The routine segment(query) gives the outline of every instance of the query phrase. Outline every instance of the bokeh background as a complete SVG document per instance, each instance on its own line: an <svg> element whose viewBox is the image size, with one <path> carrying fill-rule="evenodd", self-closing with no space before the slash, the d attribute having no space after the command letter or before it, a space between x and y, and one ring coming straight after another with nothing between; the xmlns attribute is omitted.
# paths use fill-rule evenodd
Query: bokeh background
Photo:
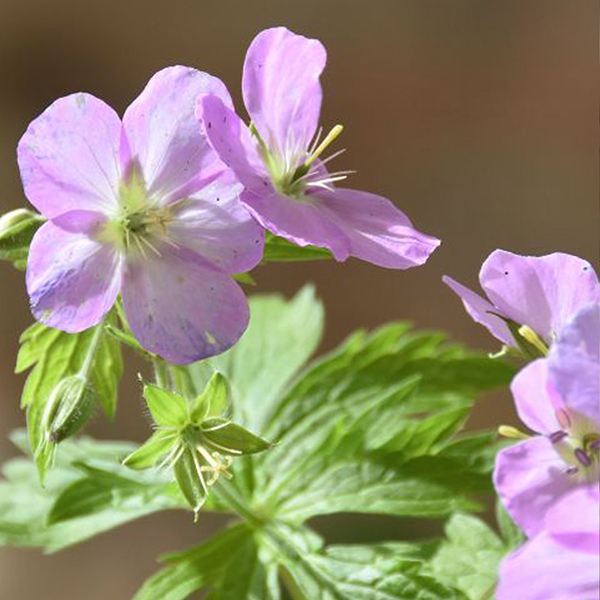
<svg viewBox="0 0 600 600"><path fill-rule="evenodd" d="M324 42L329 58L323 82L325 92L322 119L325 129L338 122L347 126L336 147L348 148L337 167L357 169L348 185L388 196L407 212L419 228L443 239L442 245L425 267L406 272L389 271L358 262L268 266L257 271L258 291L278 291L291 295L306 281L314 281L329 313L323 349L330 348L357 327L373 327L392 319L407 319L422 327L442 328L469 345L489 351L497 348L493 340L466 316L459 301L439 281L445 272L474 287L482 260L497 247L535 256L562 249L598 262L598 158L597 1L587 0L305 0L298 2L279 0L121 0L0 0L0 211L25 205L15 157L16 143L29 122L57 97L78 91L89 91L122 112L156 70L174 64L190 65L223 78L241 109L240 82L243 54L254 35L263 28L279 24ZM190 546L222 524L218 519L204 518L194 528L187 513L155 515L53 557L32 551L0 549L0 600L127 600L154 568L158 553ZM8 431L25 423L18 406L23 379L12 374L20 332L31 322L22 275L5 263L0 265L0 462L16 453L7 440ZM100 437L142 440L149 433L132 371L122 386L118 419L112 424L97 417L89 432ZM350 517L317 524L329 539L341 541L420 534L414 526ZM472 426L494 425L514 419L508 395L500 393L483 400L473 418Z"/></svg>

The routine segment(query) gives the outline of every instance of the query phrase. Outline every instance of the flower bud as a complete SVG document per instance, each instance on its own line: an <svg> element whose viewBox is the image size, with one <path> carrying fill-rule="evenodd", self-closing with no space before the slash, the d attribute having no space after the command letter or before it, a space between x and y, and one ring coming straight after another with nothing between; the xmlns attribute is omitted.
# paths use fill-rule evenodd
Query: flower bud
<svg viewBox="0 0 600 600"><path fill-rule="evenodd" d="M44 418L44 431L49 440L56 444L77 433L90 417L96 403L96 395L93 389L86 379L80 375L74 375L61 380L55 387L49 400Z"/></svg>
<svg viewBox="0 0 600 600"><path fill-rule="evenodd" d="M15 249L23 246L29 243L35 232L45 220L38 214L26 209L21 208L6 213L0 217L0 249L5 250Z"/></svg>

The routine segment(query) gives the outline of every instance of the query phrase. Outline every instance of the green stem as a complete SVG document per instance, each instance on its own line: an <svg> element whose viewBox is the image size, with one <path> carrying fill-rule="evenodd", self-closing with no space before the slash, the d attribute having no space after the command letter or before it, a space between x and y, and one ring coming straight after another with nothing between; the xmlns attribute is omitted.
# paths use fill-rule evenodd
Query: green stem
<svg viewBox="0 0 600 600"><path fill-rule="evenodd" d="M250 525L255 529L261 528L265 522L255 514L251 510L232 484L228 481L220 479L218 483L213 490L214 495L218 499L234 512L244 519Z"/></svg>
<svg viewBox="0 0 600 600"><path fill-rule="evenodd" d="M102 322L96 326L93 332L91 341L86 353L85 359L79 372L79 375L85 379L87 379L94 362L95 356L103 334L103 325Z"/></svg>
<svg viewBox="0 0 600 600"><path fill-rule="evenodd" d="M152 363L154 370L155 380L158 386L164 389L170 390L171 389L169 377L168 364L164 360L157 356L152 356Z"/></svg>

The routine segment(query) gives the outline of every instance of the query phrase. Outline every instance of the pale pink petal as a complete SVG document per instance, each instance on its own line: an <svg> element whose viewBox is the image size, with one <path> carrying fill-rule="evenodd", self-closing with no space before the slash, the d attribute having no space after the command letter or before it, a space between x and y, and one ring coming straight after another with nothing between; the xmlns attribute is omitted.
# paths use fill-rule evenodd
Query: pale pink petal
<svg viewBox="0 0 600 600"><path fill-rule="evenodd" d="M102 101L89 94L79 93L58 99L30 124L18 145L18 161L25 193L30 202L48 219L72 210L91 210L105 213L114 210L117 200L120 174L119 153L121 134L121 122L115 111Z"/></svg>
<svg viewBox="0 0 600 600"><path fill-rule="evenodd" d="M232 106L230 97L223 83L217 78L189 67L175 66L163 69L154 75L141 93L126 110L123 121L128 144L123 151L129 155L123 158L124 162L137 163L141 168L150 197L165 201L181 198L192 193L212 175L224 169L202 132L195 115L196 104L199 96L206 93L216 94L227 106Z"/></svg>
<svg viewBox="0 0 600 600"><path fill-rule="evenodd" d="M488 257L482 267L480 277L481 284L493 304L499 309L500 313L520 324L528 325L550 345L566 323L583 306L590 303L598 303L600 296L600 289L597 277L589 262L568 254L558 253L540 257L521 256L502 250L497 250Z"/></svg>
<svg viewBox="0 0 600 600"><path fill-rule="evenodd" d="M551 442L546 437L536 436L499 451L497 456L494 473L494 484L504 506L515 521L530 538L542 530L546 512L557 499L574 488L578 482L575 476L568 473L564 462L553 448Z"/></svg>
<svg viewBox="0 0 600 600"><path fill-rule="evenodd" d="M200 97L197 106L196 114L211 145L225 164L232 169L241 183L248 188L267 193L272 190L271 183L262 159L259 154L256 141L252 137L250 130L237 115L217 96L208 94Z"/></svg>
<svg viewBox="0 0 600 600"><path fill-rule="evenodd" d="M76 211L47 222L36 232L30 248L26 280L32 311L37 320L67 332L78 332L97 324L113 305L119 292L121 271L119 254L111 247L100 243L93 237L103 221L102 214L83 211Z"/></svg>
<svg viewBox="0 0 600 600"><path fill-rule="evenodd" d="M174 209L176 218L169 227L169 235L174 242L182 247L192 249L227 273L240 273L250 270L261 261L264 247L264 230L250 214L238 197L242 187L235 179L231 171L227 171L218 179L194 194L194 196Z"/></svg>
<svg viewBox="0 0 600 600"><path fill-rule="evenodd" d="M236 282L191 251L178 250L166 246L161 249L161 257L151 253L144 259L131 260L127 263L122 292L125 314L134 334L144 348L174 363L186 364L224 352L238 340L246 328L249 316L248 304L242 290Z"/></svg>
<svg viewBox="0 0 600 600"><path fill-rule="evenodd" d="M484 326L498 339L505 344L510 346L517 347L517 345L505 322L497 316L499 310L479 295L448 276L444 276L443 281L460 297L467 312L474 320Z"/></svg>
<svg viewBox="0 0 600 600"><path fill-rule="evenodd" d="M496 600L599 600L598 555L570 550L559 544L548 534L544 532L525 544L522 548L505 558L501 563L499 581L495 596Z"/></svg>
<svg viewBox="0 0 600 600"><path fill-rule="evenodd" d="M269 194L258 194L246 189L241 196L242 202L246 204L259 222L266 228L275 234L285 238L300 246L313 245L329 249L337 261L344 261L351 255L351 242L346 233L332 215L324 211L319 201L310 197L300 200L280 195L274 190Z"/></svg>
<svg viewBox="0 0 600 600"><path fill-rule="evenodd" d="M269 148L276 148L283 154L306 149L315 132L319 119L322 95L319 78L326 64L326 51L319 41L294 34L282 26L265 30L258 34L250 45L245 59L242 85L245 104L251 119Z"/></svg>
<svg viewBox="0 0 600 600"><path fill-rule="evenodd" d="M440 241L416 230L406 215L393 205L388 199L370 193L349 189L337 188L330 190L320 189L314 192L310 198L316 198L321 208L323 215L340 228L350 243L350 255L383 267L405 269L423 264L439 245Z"/></svg>
<svg viewBox="0 0 600 600"><path fill-rule="evenodd" d="M560 428L556 415L556 410L565 407L557 404L557 395L552 393L548 386L548 361L544 359L539 359L529 364L518 373L511 383L511 389L520 419L532 430L544 434L551 434Z"/></svg>

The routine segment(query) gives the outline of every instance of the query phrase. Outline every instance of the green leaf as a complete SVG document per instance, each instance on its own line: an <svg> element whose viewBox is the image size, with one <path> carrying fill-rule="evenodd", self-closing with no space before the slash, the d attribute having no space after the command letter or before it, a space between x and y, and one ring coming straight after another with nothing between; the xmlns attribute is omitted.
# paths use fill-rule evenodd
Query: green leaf
<svg viewBox="0 0 600 600"><path fill-rule="evenodd" d="M450 519L445 528L447 540L442 543L429 565L429 572L444 584L453 586L463 591L470 600L490 597L496 584L499 564L506 552L506 548L500 539L484 522L477 518L469 515L457 514Z"/></svg>
<svg viewBox="0 0 600 600"><path fill-rule="evenodd" d="M158 430L142 445L123 460L123 464L128 467L134 469L146 469L155 466L159 459L170 450L177 441L176 436L171 432L167 430Z"/></svg>
<svg viewBox="0 0 600 600"><path fill-rule="evenodd" d="M230 387L226 378L220 372L214 372L201 394L196 397L192 403L191 408L190 419L193 423L200 424L203 419L210 416L219 417L228 409L230 401Z"/></svg>
<svg viewBox="0 0 600 600"><path fill-rule="evenodd" d="M203 421L201 425L201 429L202 437L215 446L217 451L233 455L258 453L271 448L272 444L266 440L260 437L255 435L241 426L224 419L212 417Z"/></svg>
<svg viewBox="0 0 600 600"><path fill-rule="evenodd" d="M25 270L27 261L30 243L36 231L46 221L43 217L31 211L24 209L17 209L4 214L0 218L0 259L6 260L12 262L13 266L19 270Z"/></svg>
<svg viewBox="0 0 600 600"><path fill-rule="evenodd" d="M38 449L43 438L44 412L53 391L60 381L72 375L78 374L84 365L87 357L92 353L91 360L90 384L97 394L104 409L108 416L113 416L116 403L117 386L122 372L119 343L102 332L97 336L97 328L92 328L77 334L70 334L46 326L40 323L35 323L24 332L20 339L21 345L17 359L16 372L21 373L31 368L22 393L22 406L27 408L27 420L31 446L34 450ZM41 453L39 457L38 464L42 478L48 462Z"/></svg>
<svg viewBox="0 0 600 600"><path fill-rule="evenodd" d="M501 535L506 546L510 550L514 550L523 544L526 539L523 533L510 516L502 504L501 500L497 497L496 502L496 520Z"/></svg>
<svg viewBox="0 0 600 600"><path fill-rule="evenodd" d="M47 476L45 488L40 487L35 467L30 458L21 457L10 460L1 467L3 477L0 481L0 546L5 545L41 548L49 552L60 550L142 516L170 508L185 507L184 503L164 475L155 471L141 474L120 465L114 458L129 454L133 449L133 444L117 442L97 442L83 436L75 441L67 440L61 444L55 467ZM16 432L12 439L25 452L28 446L24 432ZM62 518L58 522L48 525L48 516L51 510ZM129 493L135 485L140 485L139 494ZM88 500L89 483L93 485L93 493ZM70 512L74 518L67 518Z"/></svg>
<svg viewBox="0 0 600 600"><path fill-rule="evenodd" d="M273 408L273 404L279 399L291 380L317 348L321 338L324 320L322 303L316 300L313 286L306 286L288 301L279 296L256 296L250 299L250 325L240 340L232 349L209 361L213 369L225 375L231 386L234 400L234 420L254 431L261 432ZM212 373L202 362L191 365L188 369L199 393L203 390L208 378Z"/></svg>
<svg viewBox="0 0 600 600"><path fill-rule="evenodd" d="M188 419L188 405L184 398L169 391L152 384L145 384L143 394L154 422L162 426L180 426L185 424Z"/></svg>
<svg viewBox="0 0 600 600"><path fill-rule="evenodd" d="M321 248L309 245L305 246L299 246L283 238L275 236L268 231L267 233L262 263L273 262L280 262L301 261L320 260L333 258L331 252L325 248Z"/></svg>

